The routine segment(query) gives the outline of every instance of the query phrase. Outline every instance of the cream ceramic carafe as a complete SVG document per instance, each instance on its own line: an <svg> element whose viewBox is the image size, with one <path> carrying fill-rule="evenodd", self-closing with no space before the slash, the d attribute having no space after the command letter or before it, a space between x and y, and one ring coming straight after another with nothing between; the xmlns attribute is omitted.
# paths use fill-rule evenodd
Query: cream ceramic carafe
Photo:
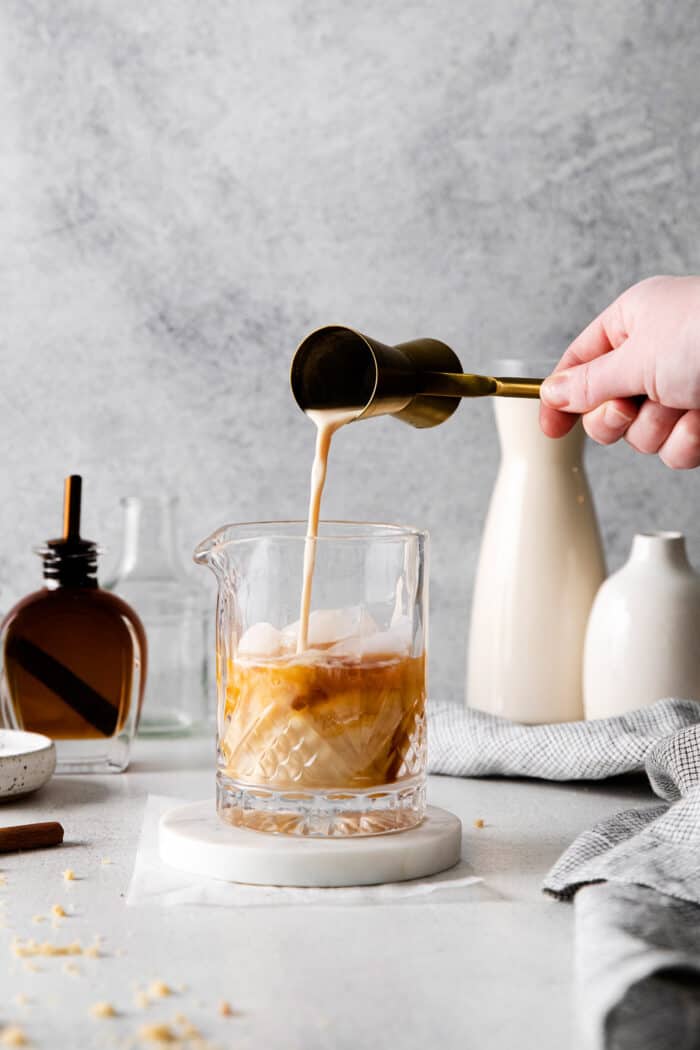
<svg viewBox="0 0 700 1050"><path fill-rule="evenodd" d="M502 461L487 516L477 570L471 620L466 697L467 705L523 723L547 723L583 719L582 660L587 619L596 593L605 575L604 557L596 517L582 461L584 434L580 422L565 438L554 440L544 436L539 425L539 403L525 400L497 400L494 406L502 453Z"/></svg>

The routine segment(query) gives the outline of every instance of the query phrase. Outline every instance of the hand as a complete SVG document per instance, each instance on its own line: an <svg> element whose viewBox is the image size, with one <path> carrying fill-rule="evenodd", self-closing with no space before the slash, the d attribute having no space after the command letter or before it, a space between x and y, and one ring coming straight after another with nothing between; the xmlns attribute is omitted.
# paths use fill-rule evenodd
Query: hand
<svg viewBox="0 0 700 1050"><path fill-rule="evenodd" d="M675 470L700 466L700 277L661 277L647 279L629 288L605 310L571 343L554 372L542 385L540 421L545 435L558 438L570 431L579 415L588 434L600 444L611 444L623 437L631 446L642 453L657 454L664 463Z"/></svg>

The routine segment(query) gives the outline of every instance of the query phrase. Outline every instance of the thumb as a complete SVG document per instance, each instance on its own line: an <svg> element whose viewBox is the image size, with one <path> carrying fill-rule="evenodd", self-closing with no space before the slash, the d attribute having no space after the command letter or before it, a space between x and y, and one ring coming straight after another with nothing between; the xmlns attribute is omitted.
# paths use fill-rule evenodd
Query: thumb
<svg viewBox="0 0 700 1050"><path fill-rule="evenodd" d="M541 399L544 404L556 409L577 413L587 413L605 402L618 398L632 397L644 393L641 359L628 339L620 346L588 362L570 367L547 378L541 387Z"/></svg>

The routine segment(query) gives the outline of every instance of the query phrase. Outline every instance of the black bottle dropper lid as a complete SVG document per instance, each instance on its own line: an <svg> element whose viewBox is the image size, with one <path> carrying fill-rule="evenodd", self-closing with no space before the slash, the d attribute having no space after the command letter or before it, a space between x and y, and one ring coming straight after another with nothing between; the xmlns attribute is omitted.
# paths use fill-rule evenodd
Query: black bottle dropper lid
<svg viewBox="0 0 700 1050"><path fill-rule="evenodd" d="M82 478L78 475L71 475L65 479L64 504L63 537L50 540L37 551L44 559L43 571L45 579L61 586L76 586L97 587L96 575L99 550L95 542L81 538L80 533L81 500L82 494Z"/></svg>

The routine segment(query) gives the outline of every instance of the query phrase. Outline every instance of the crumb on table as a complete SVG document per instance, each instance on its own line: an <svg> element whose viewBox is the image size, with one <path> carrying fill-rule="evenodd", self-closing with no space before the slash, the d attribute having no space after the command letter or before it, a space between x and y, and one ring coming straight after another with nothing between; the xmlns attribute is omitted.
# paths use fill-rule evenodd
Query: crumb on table
<svg viewBox="0 0 700 1050"><path fill-rule="evenodd" d="M147 993L143 989L138 989L134 994L134 1002L137 1007L144 1009L150 1005L150 999Z"/></svg>
<svg viewBox="0 0 700 1050"><path fill-rule="evenodd" d="M116 1015L116 1011L111 1003L105 1001L101 1001L91 1005L89 1012L95 1018L101 1019L114 1018Z"/></svg>
<svg viewBox="0 0 700 1050"><path fill-rule="evenodd" d="M54 917L61 918L66 917L67 913L61 904L57 903L51 907L51 912Z"/></svg>
<svg viewBox="0 0 700 1050"><path fill-rule="evenodd" d="M68 868L63 871L62 875L64 880L65 881L75 881L76 877L73 869Z"/></svg>
<svg viewBox="0 0 700 1050"><path fill-rule="evenodd" d="M107 857L103 857L100 861L101 865L109 865L113 864L111 859Z"/></svg>
<svg viewBox="0 0 700 1050"><path fill-rule="evenodd" d="M95 943L95 944L89 946L85 949L83 953L85 957L92 958L99 958L100 954L99 945Z"/></svg>
<svg viewBox="0 0 700 1050"><path fill-rule="evenodd" d="M153 980L149 986L148 992L151 997L158 998L165 998L170 996L173 994L172 990L168 984L161 980Z"/></svg>
<svg viewBox="0 0 700 1050"><path fill-rule="evenodd" d="M139 1039L146 1042L162 1044L173 1043L177 1041L177 1036L169 1025L161 1023L143 1025L139 1028L138 1035Z"/></svg>
<svg viewBox="0 0 700 1050"><path fill-rule="evenodd" d="M9 948L17 958L29 958L37 956L66 956L81 955L83 951L80 941L75 941L66 945L60 945L50 942L38 942L32 938L24 941L16 937Z"/></svg>
<svg viewBox="0 0 700 1050"><path fill-rule="evenodd" d="M14 1025L10 1025L0 1029L0 1042L3 1046L12 1047L18 1047L27 1046L29 1042L25 1033L21 1027Z"/></svg>
<svg viewBox="0 0 700 1050"><path fill-rule="evenodd" d="M474 827L480 829L485 827L485 822L482 818L478 818L474 820Z"/></svg>
<svg viewBox="0 0 700 1050"><path fill-rule="evenodd" d="M186 1039L200 1039L202 1034L199 1030L187 1017L182 1014L176 1014L175 1023L180 1025L182 1032L182 1036Z"/></svg>
<svg viewBox="0 0 700 1050"><path fill-rule="evenodd" d="M219 1015L223 1017L230 1017L234 1016L234 1011L229 1002L224 1000L220 1002L218 1010Z"/></svg>

